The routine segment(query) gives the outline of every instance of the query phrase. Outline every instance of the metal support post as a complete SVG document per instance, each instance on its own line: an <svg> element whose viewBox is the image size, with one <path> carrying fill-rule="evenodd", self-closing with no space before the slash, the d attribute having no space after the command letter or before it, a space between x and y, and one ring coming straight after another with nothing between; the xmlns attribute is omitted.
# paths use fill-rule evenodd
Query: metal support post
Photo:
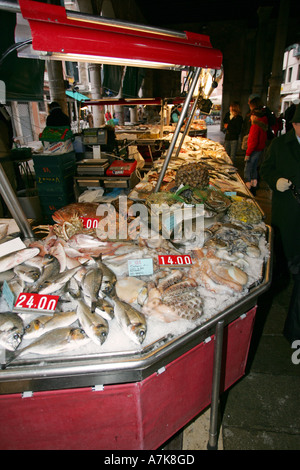
<svg viewBox="0 0 300 470"><path fill-rule="evenodd" d="M25 238L29 239L33 239L35 238L30 225L16 196L1 164L0 165L0 192L12 216L15 220L18 226L23 233Z"/></svg>
<svg viewBox="0 0 300 470"><path fill-rule="evenodd" d="M185 138L188 133L189 133L192 121L194 117L198 101L200 94L197 97L194 102L193 107L190 114L184 130L183 133L181 140L176 152L175 157L176 159L178 156L180 151L183 144Z"/></svg>
<svg viewBox="0 0 300 470"><path fill-rule="evenodd" d="M192 83L185 101L184 104L183 109L179 117L179 121L178 122L172 139L162 168L154 191L155 193L159 191L160 187L166 171L168 167L175 145L185 118L187 114L188 109L192 96L200 75L201 68L199 66L195 71Z"/></svg>
<svg viewBox="0 0 300 470"><path fill-rule="evenodd" d="M224 320L220 320L216 325L214 354L213 375L212 389L211 408L210 419L209 440L207 446L207 450L217 450L218 444L218 426L219 404L220 382L222 359L223 336L224 328Z"/></svg>

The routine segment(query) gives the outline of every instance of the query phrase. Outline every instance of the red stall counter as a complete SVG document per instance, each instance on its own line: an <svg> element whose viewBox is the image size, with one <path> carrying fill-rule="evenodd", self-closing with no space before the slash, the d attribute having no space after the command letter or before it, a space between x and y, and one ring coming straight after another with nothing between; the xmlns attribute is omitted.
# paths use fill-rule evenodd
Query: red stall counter
<svg viewBox="0 0 300 470"><path fill-rule="evenodd" d="M142 381L131 383L61 390L56 390L19 394L0 395L0 450L82 450L153 450L158 448L211 403L215 337L211 336L187 352L183 354ZM220 392L225 390L244 375L256 311L256 306L225 327L224 332Z"/></svg>

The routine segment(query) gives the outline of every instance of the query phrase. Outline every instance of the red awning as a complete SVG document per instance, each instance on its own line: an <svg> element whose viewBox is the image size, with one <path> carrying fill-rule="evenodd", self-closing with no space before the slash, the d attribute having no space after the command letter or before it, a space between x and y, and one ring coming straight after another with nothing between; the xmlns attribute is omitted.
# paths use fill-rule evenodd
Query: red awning
<svg viewBox="0 0 300 470"><path fill-rule="evenodd" d="M66 11L64 7L42 3L30 0L18 0L23 17L28 20L31 29L33 49L41 51L65 55L60 60L68 60L67 54L79 54L87 60L92 57L107 58L114 58L127 60L153 62L162 64L220 69L222 62L222 53L218 50L212 48L209 36L189 32L179 33L149 27L141 25L134 25L101 17L94 17L86 16L77 12Z"/></svg>

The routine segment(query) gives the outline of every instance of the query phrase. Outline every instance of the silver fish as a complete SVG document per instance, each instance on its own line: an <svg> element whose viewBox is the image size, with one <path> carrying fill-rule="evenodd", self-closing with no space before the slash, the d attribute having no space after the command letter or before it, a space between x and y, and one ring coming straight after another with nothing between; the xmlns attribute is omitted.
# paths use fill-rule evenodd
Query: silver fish
<svg viewBox="0 0 300 470"><path fill-rule="evenodd" d="M43 334L49 331L59 328L67 327L74 323L77 319L77 315L75 311L69 311L57 313L53 315L42 315L37 318L33 319L29 324L25 326L25 332L23 338L23 340L39 338Z"/></svg>
<svg viewBox="0 0 300 470"><path fill-rule="evenodd" d="M81 328L76 328L66 327L64 328L59 328L46 333L27 346L21 349L19 349L9 358L4 367L6 367L13 361L19 357L29 353L40 355L55 355L76 350L90 342L90 339Z"/></svg>
<svg viewBox="0 0 300 470"><path fill-rule="evenodd" d="M101 269L102 273L102 279L101 288L100 290L103 295L107 295L111 293L112 292L117 281L116 275L115 275L113 271L104 264L101 260L101 259L97 258L96 261L99 268Z"/></svg>
<svg viewBox="0 0 300 470"><path fill-rule="evenodd" d="M96 305L99 295L99 291L101 287L103 272L97 265L89 268L87 270L82 281L81 286L82 292L85 300L90 304L92 312L95 312Z"/></svg>
<svg viewBox="0 0 300 470"><path fill-rule="evenodd" d="M83 300L79 299L75 299L77 306L76 312L80 323L85 332L92 341L99 346L103 344L107 338L109 330L108 322L100 315L97 313L89 311L90 309Z"/></svg>
<svg viewBox="0 0 300 470"><path fill-rule="evenodd" d="M24 332L24 327L22 319L15 313L11 312L4 312L0 314L0 346L6 349L11 351L15 351L21 343Z"/></svg>
<svg viewBox="0 0 300 470"><path fill-rule="evenodd" d="M114 317L114 308L107 300L100 298L97 301L95 308L95 312L98 313L104 318L109 321L113 319Z"/></svg>
<svg viewBox="0 0 300 470"><path fill-rule="evenodd" d="M30 292L39 292L40 289L43 284L49 279L54 280L59 273L60 269L60 264L58 260L55 256L48 254L46 254L43 258L42 268L42 272L38 280L27 289Z"/></svg>
<svg viewBox="0 0 300 470"><path fill-rule="evenodd" d="M45 295L50 294L57 291L63 287L74 275L80 268L81 270L81 265L76 267L75 267L58 274L54 279L47 279L41 286L38 293L42 295Z"/></svg>
<svg viewBox="0 0 300 470"><path fill-rule="evenodd" d="M11 269L20 264L21 264L30 258L34 257L40 252L40 248L25 248L1 257L0 260L0 272L3 272Z"/></svg>
<svg viewBox="0 0 300 470"><path fill-rule="evenodd" d="M23 281L30 284L35 282L39 279L40 275L41 274L39 269L37 268L31 267L27 265L23 264L19 265L14 268L14 273Z"/></svg>
<svg viewBox="0 0 300 470"><path fill-rule="evenodd" d="M134 342L138 344L142 344L146 336L147 330L147 326L145 316L139 312L130 305L122 301L115 295L111 297L114 303L114 310L115 316L120 326L123 330Z"/></svg>

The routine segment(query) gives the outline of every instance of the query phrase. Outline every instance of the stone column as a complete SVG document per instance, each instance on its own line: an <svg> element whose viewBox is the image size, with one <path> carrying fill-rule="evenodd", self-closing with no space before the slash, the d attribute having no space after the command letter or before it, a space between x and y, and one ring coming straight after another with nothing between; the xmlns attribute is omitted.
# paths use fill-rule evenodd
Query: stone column
<svg viewBox="0 0 300 470"><path fill-rule="evenodd" d="M63 74L62 61L47 61L47 68L49 83L50 99L59 103L61 107L63 112L68 115L67 101L65 91L64 78Z"/></svg>
<svg viewBox="0 0 300 470"><path fill-rule="evenodd" d="M102 94L101 91L101 65L97 64L89 64L88 68L89 68L91 87L91 99L100 99ZM104 110L104 106L93 106L92 111L93 115L94 127L98 127L104 125L105 123Z"/></svg>

